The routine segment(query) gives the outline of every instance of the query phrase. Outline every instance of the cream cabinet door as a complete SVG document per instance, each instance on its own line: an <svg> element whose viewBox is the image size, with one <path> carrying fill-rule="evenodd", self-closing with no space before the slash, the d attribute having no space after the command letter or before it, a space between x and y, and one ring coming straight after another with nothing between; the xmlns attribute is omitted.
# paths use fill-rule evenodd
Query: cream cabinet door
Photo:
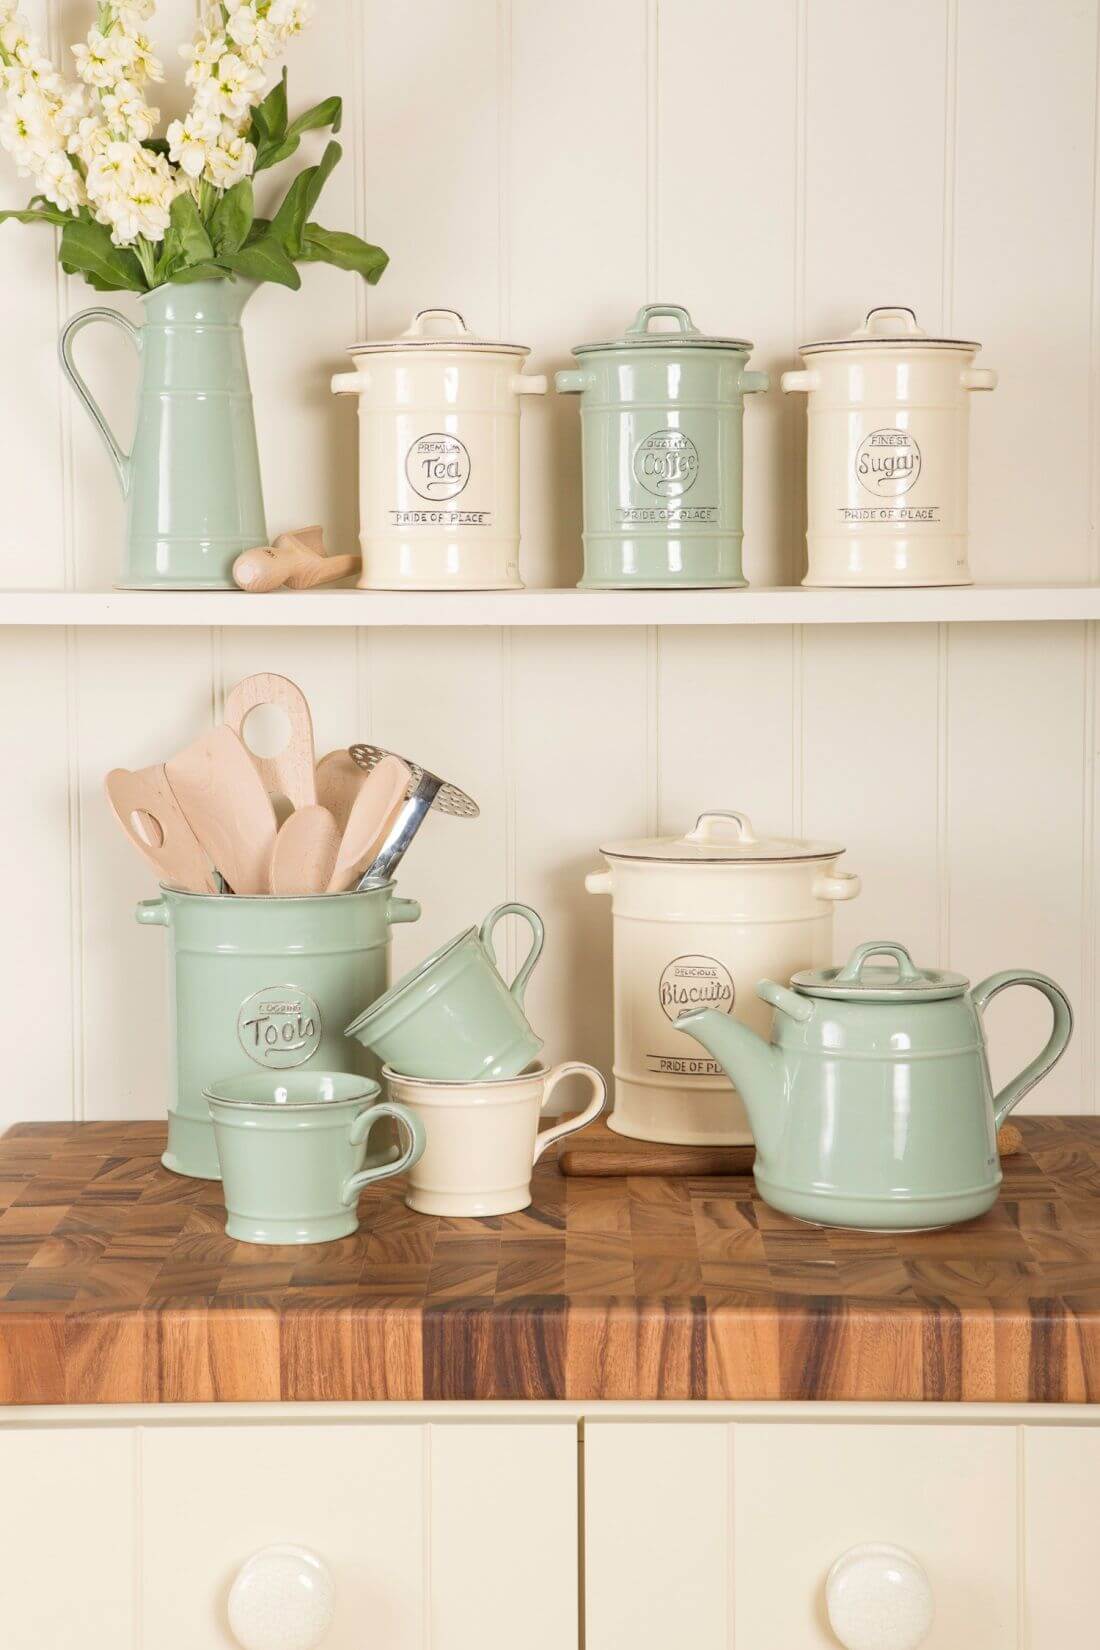
<svg viewBox="0 0 1100 1650"><path fill-rule="evenodd" d="M142 1650L307 1650L314 1642L332 1650L511 1650L520 1640L535 1650L566 1650L577 1641L577 1436L573 1425L456 1424L260 1424L147 1429L142 1438ZM287 1597L298 1614L297 1636L289 1636Z"/></svg>
<svg viewBox="0 0 1100 1650"><path fill-rule="evenodd" d="M0 1430L0 1643L4 1650L119 1650L135 1643L135 1455L132 1435L122 1428L38 1428Z"/></svg>
<svg viewBox="0 0 1100 1650"><path fill-rule="evenodd" d="M993 1426L863 1423L587 1423L585 1432L586 1650L663 1650L676 1641L698 1650L771 1650L836 1650L844 1641L829 1627L825 1583L835 1561L853 1550L887 1543L909 1553L927 1577L935 1617L924 1650L1001 1650L1016 1642L1016 1479L1014 1431ZM852 1586L875 1587L856 1567Z"/></svg>
<svg viewBox="0 0 1100 1650"><path fill-rule="evenodd" d="M1100 1429L1079 1426L1027 1428L1024 1435L1026 1595L1026 1627L1021 1640L1031 1650L1075 1650L1093 1640L1100 1643L1100 1465Z"/></svg>

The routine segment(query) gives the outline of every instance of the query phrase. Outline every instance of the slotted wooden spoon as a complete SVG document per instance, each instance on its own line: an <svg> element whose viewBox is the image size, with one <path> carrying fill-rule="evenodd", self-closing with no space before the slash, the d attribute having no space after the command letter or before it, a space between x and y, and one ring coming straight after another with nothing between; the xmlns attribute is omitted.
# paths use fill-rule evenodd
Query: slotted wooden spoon
<svg viewBox="0 0 1100 1650"><path fill-rule="evenodd" d="M245 745L273 802L285 797L294 809L312 806L317 802L314 774L315 753L312 721L308 703L302 691L290 679L271 673L260 673L241 680L226 696L224 722ZM258 755L248 747L244 730L248 718L258 706L275 705L286 714L289 724L289 738L281 751L270 757Z"/></svg>
<svg viewBox="0 0 1100 1650"><path fill-rule="evenodd" d="M254 895L268 892L271 858L278 827L274 807L253 759L237 735L224 724L202 736L164 764L168 784L200 845L236 895Z"/></svg>
<svg viewBox="0 0 1100 1650"><path fill-rule="evenodd" d="M189 892L214 893L218 891L212 868L169 786L162 764L137 771L115 769L106 776L105 785L108 802L126 837L165 882Z"/></svg>

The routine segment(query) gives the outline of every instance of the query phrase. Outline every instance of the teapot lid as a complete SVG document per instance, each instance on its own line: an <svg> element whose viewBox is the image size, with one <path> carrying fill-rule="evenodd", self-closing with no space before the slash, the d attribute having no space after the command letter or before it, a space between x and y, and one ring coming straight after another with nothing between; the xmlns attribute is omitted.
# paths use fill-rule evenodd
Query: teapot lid
<svg viewBox="0 0 1100 1650"><path fill-rule="evenodd" d="M852 1001L875 1002L935 1001L960 996L967 990L969 983L965 976L947 971L917 968L905 947L897 942L877 941L858 945L843 966L798 972L791 977L791 987L806 995ZM895 960L892 966L867 966L869 958L888 955Z"/></svg>
<svg viewBox="0 0 1100 1650"><path fill-rule="evenodd" d="M642 347L652 349L710 348L751 352L754 344L746 339L705 334L695 326L687 310L682 305L654 303L642 306L622 337L575 346L572 352L577 357L600 351ZM650 331L650 322L659 316L675 321L675 329Z"/></svg>
<svg viewBox="0 0 1100 1650"><path fill-rule="evenodd" d="M645 838L609 843L599 851L609 858L688 863L743 863L833 859L845 851L839 845L799 839L756 837L748 816L739 811L707 811L699 816L693 829L678 837Z"/></svg>
<svg viewBox="0 0 1100 1650"><path fill-rule="evenodd" d="M914 311L906 306L879 306L869 311L863 324L844 337L801 344L798 352L803 354L848 348L880 345L961 349L976 351L982 347L977 342L928 335L919 325Z"/></svg>

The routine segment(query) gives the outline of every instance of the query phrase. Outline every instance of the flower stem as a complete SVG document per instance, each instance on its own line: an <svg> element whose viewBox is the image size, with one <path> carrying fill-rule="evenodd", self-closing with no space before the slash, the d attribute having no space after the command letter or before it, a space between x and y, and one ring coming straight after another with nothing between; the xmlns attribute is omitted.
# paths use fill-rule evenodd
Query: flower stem
<svg viewBox="0 0 1100 1650"><path fill-rule="evenodd" d="M153 246L145 237L139 236L131 245L140 263L148 285L152 289L155 283L155 269L156 257Z"/></svg>

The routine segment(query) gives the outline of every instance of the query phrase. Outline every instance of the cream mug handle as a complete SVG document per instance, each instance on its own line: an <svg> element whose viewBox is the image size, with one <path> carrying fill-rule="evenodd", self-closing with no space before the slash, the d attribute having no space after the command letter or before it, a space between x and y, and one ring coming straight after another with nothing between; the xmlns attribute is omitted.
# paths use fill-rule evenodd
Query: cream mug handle
<svg viewBox="0 0 1100 1650"><path fill-rule="evenodd" d="M532 932L532 944L527 956L514 978L507 988L519 1006L523 1006L526 985L543 949L545 934L544 926L538 913L524 903L508 902L497 906L487 914L479 929L479 937L495 967L496 956L492 941L492 933L500 919L509 914L520 916L528 923Z"/></svg>
<svg viewBox="0 0 1100 1650"><path fill-rule="evenodd" d="M375 1122L384 1117L391 1117L396 1121L406 1140L405 1149L397 1159L365 1169L347 1178L341 1188L341 1202L350 1207L364 1187L380 1179L398 1175L415 1165L423 1154L426 1143L426 1133L419 1117L400 1104L386 1101L372 1105L357 1114L350 1127L350 1140L353 1145L361 1144L368 1136Z"/></svg>
<svg viewBox="0 0 1100 1650"><path fill-rule="evenodd" d="M552 1068L547 1075L540 1109L544 1109L557 1085L569 1075L582 1074L588 1079L593 1090L593 1097L583 1111L561 1123L539 1132L536 1137L533 1162L537 1162L543 1153L551 1143L582 1128L599 1116L606 1102L606 1084L601 1074L594 1068L582 1062L564 1062Z"/></svg>

